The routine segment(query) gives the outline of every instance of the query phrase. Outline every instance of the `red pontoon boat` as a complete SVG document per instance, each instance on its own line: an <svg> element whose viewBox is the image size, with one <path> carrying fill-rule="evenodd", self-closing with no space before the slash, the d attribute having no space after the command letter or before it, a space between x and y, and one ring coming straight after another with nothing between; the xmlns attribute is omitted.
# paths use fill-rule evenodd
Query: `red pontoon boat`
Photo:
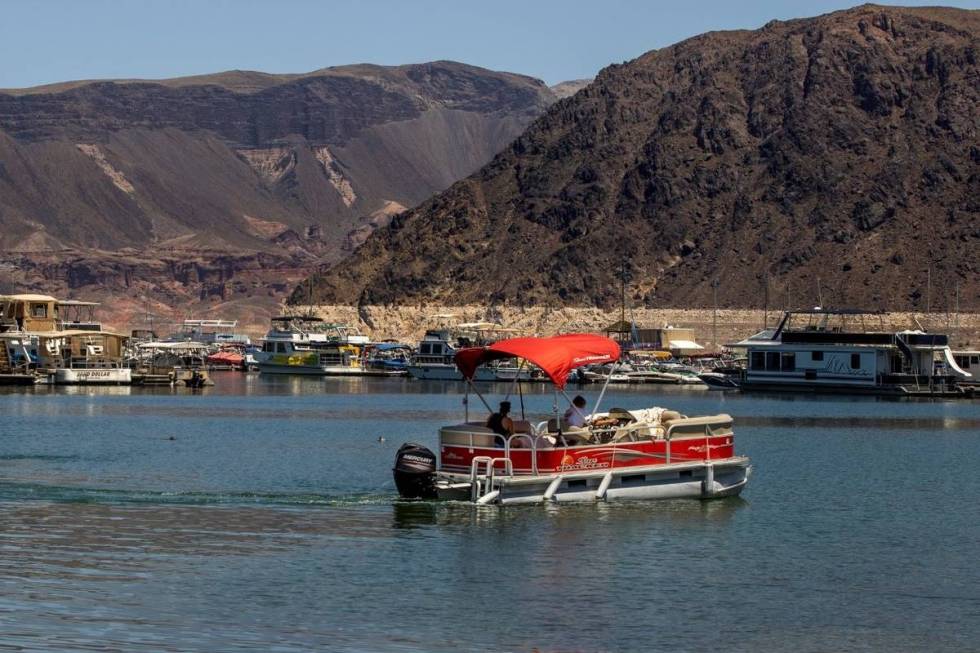
<svg viewBox="0 0 980 653"><path fill-rule="evenodd" d="M507 436L496 434L481 421L468 421L439 429L440 466L431 450L411 442L400 447L393 472L400 495L406 498L469 500L479 504L507 504L552 501L607 501L617 499L712 498L738 495L745 486L751 469L748 457L735 455L731 416L723 415L689 417L661 408L630 410L619 408L589 415L585 427L573 427L557 417L557 400L553 417L537 424L514 420L514 434ZM547 338L517 338L499 341L486 347L464 349L457 352L454 362L469 382L480 364L514 357L540 366L562 396L568 375L577 367L618 361L621 352L615 340L591 334L571 334ZM596 405L600 403L605 390L604 386Z"/></svg>

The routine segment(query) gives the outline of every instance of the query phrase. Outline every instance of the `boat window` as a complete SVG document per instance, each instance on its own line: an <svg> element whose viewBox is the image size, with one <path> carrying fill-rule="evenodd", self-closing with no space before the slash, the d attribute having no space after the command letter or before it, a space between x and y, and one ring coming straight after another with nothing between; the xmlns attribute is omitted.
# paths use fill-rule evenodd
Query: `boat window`
<svg viewBox="0 0 980 653"><path fill-rule="evenodd" d="M766 352L766 371L780 371L780 352Z"/></svg>
<svg viewBox="0 0 980 653"><path fill-rule="evenodd" d="M31 317L36 318L47 318L47 304L41 303L35 303L31 305Z"/></svg>
<svg viewBox="0 0 980 653"><path fill-rule="evenodd" d="M973 365L980 365L980 356L971 356L970 359L970 364Z"/></svg>
<svg viewBox="0 0 980 653"><path fill-rule="evenodd" d="M431 346L432 345L423 343L420 347L419 353L424 354L431 354Z"/></svg>
<svg viewBox="0 0 980 653"><path fill-rule="evenodd" d="M764 352L751 352L751 363L750 367L754 370L763 370L765 367L765 356Z"/></svg>
<svg viewBox="0 0 980 653"><path fill-rule="evenodd" d="M276 349L277 353L285 353L286 351L286 347L285 343L279 342L281 343L276 343Z"/></svg>
<svg viewBox="0 0 980 653"><path fill-rule="evenodd" d="M811 354L811 360L816 361L824 361L824 351L812 351Z"/></svg>
<svg viewBox="0 0 980 653"><path fill-rule="evenodd" d="M789 353L783 353L781 360L781 370L784 372L790 372L795 371L795 355L794 351Z"/></svg>
<svg viewBox="0 0 980 653"><path fill-rule="evenodd" d="M850 367L853 369L860 369L861 365L861 355L856 353L851 355Z"/></svg>

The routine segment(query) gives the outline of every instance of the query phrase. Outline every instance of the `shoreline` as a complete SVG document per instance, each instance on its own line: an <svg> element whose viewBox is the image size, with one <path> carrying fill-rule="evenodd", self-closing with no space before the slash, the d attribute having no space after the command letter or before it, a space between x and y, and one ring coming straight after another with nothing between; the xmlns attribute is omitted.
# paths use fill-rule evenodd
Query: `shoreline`
<svg viewBox="0 0 980 653"><path fill-rule="evenodd" d="M607 326L622 319L620 311L586 307L490 307L473 305L451 306L440 305L420 306L368 306L321 305L313 307L315 314L327 321L355 326L373 339L394 339L413 344L420 340L426 329L466 322L484 321L498 323L518 331L520 335L536 335L545 336L574 331L604 332ZM710 351L745 338L763 329L766 322L766 312L756 309L686 309L671 308L657 309L643 308L625 311L627 321L632 320L642 327L656 328L667 326L695 328L698 343ZM865 318L865 325L870 330L896 331L921 328L925 331L948 334L953 349L980 349L980 313L953 313L891 312ZM776 326L782 318L782 309L768 311L768 327Z"/></svg>

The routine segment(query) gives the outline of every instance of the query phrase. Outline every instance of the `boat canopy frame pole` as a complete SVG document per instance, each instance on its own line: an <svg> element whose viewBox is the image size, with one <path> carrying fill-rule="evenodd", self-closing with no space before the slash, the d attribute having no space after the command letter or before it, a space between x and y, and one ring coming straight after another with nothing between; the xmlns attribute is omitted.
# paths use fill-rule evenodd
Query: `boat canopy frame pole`
<svg viewBox="0 0 980 653"><path fill-rule="evenodd" d="M601 390L598 398L588 418L590 422L596 413L604 397L604 395L618 364L618 361L613 363Z"/></svg>
<svg viewBox="0 0 980 653"><path fill-rule="evenodd" d="M505 400L509 400L515 389L516 388L520 378L520 375L526 362L526 361L522 359L510 388L509 388L505 397Z"/></svg>
<svg viewBox="0 0 980 653"><path fill-rule="evenodd" d="M491 414L494 412L490 406L480 392L476 388L473 384L471 379L466 378L468 385L472 388L474 392L479 398L483 404Z"/></svg>
<svg viewBox="0 0 980 653"><path fill-rule="evenodd" d="M525 409L523 393L523 385L518 384L517 388L518 388L521 410L521 417L522 421L526 421ZM521 367L518 371L518 379L523 368L523 361ZM533 441L532 444L533 447Z"/></svg>

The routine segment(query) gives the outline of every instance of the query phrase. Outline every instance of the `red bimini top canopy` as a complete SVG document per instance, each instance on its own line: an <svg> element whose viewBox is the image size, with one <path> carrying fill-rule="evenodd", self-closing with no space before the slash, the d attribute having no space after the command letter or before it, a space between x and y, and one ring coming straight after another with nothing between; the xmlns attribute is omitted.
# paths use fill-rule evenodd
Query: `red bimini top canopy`
<svg viewBox="0 0 980 653"><path fill-rule="evenodd" d="M476 369L481 364L496 360L511 358L523 358L539 366L558 388L563 388L572 369L587 365L608 363L620 358L620 348L616 342L606 337L592 334L567 334L548 338L525 337L502 340L486 347L468 348L458 351L455 356L455 364L467 379L472 379Z"/></svg>

